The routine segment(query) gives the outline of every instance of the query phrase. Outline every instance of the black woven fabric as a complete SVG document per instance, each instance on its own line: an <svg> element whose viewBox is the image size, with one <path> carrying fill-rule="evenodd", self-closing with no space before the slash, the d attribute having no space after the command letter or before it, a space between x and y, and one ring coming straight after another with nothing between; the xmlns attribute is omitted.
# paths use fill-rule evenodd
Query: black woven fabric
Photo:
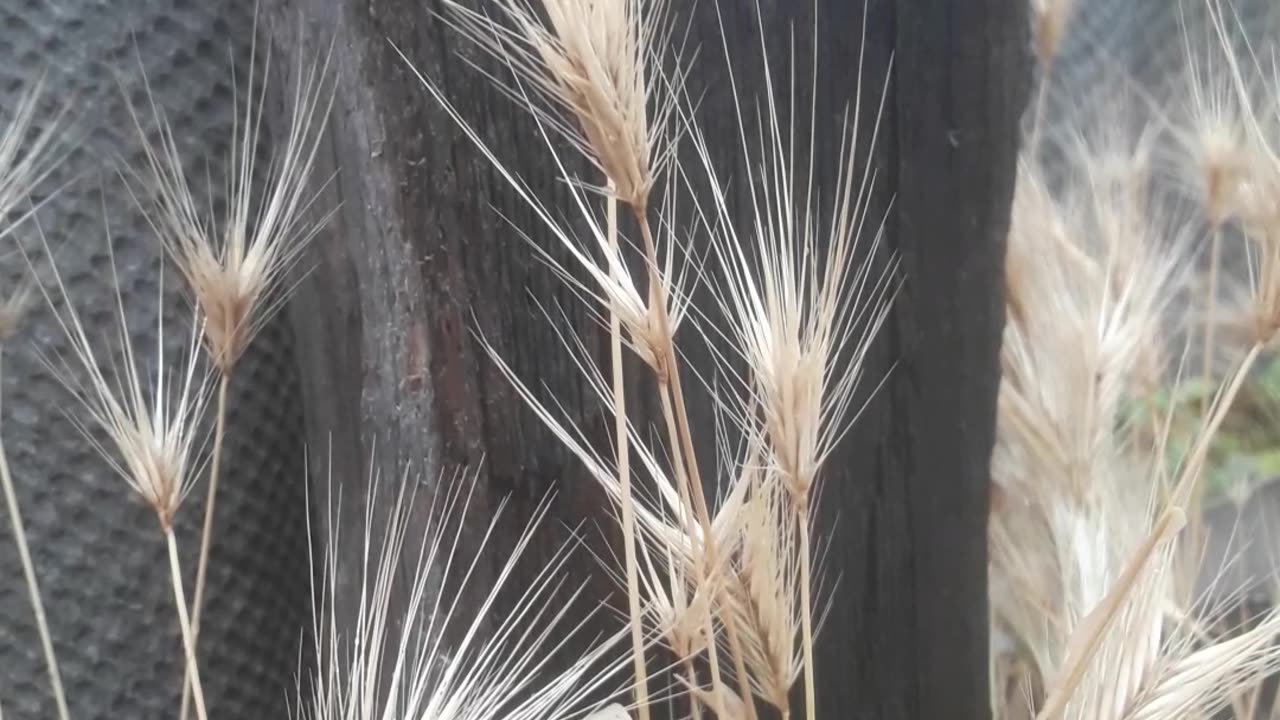
<svg viewBox="0 0 1280 720"><path fill-rule="evenodd" d="M7 114L25 86L47 70L47 121L58 102L71 102L77 116L67 139L75 148L41 192L78 177L40 216L69 290L91 333L110 347L113 292L104 215L108 221L131 337L153 357L159 313L166 318L167 347L176 352L187 339L188 312L178 277L167 270L160 299L161 257L157 243L114 171L119 158L141 168L142 155L123 98L145 109L140 68L144 68L193 174L222 178L233 117L232 60L243 79L253 24L253 0L8 0L0 5L0 109ZM74 718L126 719L176 716L182 668L180 643L164 545L153 517L74 428L62 411L73 410L71 396L38 361L35 349L51 354L70 350L47 307L38 302L18 338L4 349L2 424ZM222 718L284 718L292 694L301 633L310 616L301 418L289 330L275 323L262 333L235 378L200 654L211 716ZM56 716L7 515L0 511L0 702L6 720L43 720ZM183 508L178 525L188 592L193 588L204 491L203 481ZM25 268L20 256L0 254L1 294ZM30 226L18 236L29 246L37 242Z"/></svg>

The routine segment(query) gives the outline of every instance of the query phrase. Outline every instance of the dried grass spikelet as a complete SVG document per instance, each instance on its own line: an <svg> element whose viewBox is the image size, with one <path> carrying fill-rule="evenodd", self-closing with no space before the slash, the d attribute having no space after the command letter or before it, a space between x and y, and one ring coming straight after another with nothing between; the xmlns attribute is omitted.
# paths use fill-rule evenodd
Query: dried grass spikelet
<svg viewBox="0 0 1280 720"><path fill-rule="evenodd" d="M67 307L56 313L58 323L72 345L72 358L42 355L42 361L81 402L86 417L69 412L70 419L114 469L156 514L162 530L170 530L174 516L199 475L199 456L204 435L200 422L210 398L211 377L199 364L200 318L194 319L190 344L181 363L171 364L166 347L163 317L158 317L154 377L148 377L131 342L112 254L112 281L115 286L118 351L122 354L122 362L105 371L56 267L51 265L55 287ZM94 427L105 433L111 445L98 441ZM52 307L57 307L52 296L41 285L41 292Z"/></svg>
<svg viewBox="0 0 1280 720"><path fill-rule="evenodd" d="M1189 162L1178 163L1184 184L1197 191L1211 224L1217 226L1242 213L1250 213L1252 185L1259 160L1246 116L1251 114L1256 95L1252 92L1242 95L1232 78L1234 59L1229 48L1224 48L1217 36L1216 21L1206 26L1214 36L1201 47L1191 39L1191 25L1183 16L1182 35L1187 65L1185 86L1187 93L1185 120L1173 124L1172 137Z"/></svg>
<svg viewBox="0 0 1280 720"><path fill-rule="evenodd" d="M1050 66L1057 55L1060 45L1077 4L1077 0L1031 0L1033 40L1036 57L1042 68Z"/></svg>
<svg viewBox="0 0 1280 720"><path fill-rule="evenodd" d="M371 471L363 526L364 566L356 570L359 590L356 608L338 607L339 579L352 571L340 567L337 550L343 521L330 476L327 526L330 530L313 624L315 675L309 689L299 685L294 718L310 720L374 720L378 718L412 718L416 720L567 720L587 715L601 720L628 717L618 706L592 707L594 694L614 692L610 679L621 666L615 651L626 635L618 632L594 642L564 670L552 670L552 657L568 643L584 638L593 611L580 614L579 589L569 587L564 573L571 546L562 546L521 593L514 607L500 618L489 618L550 505L541 503L488 587L475 576L503 511L499 505L474 553L461 554L462 522L475 491L476 475L442 477L424 506L417 498L418 482L403 477L391 508L375 507L380 479ZM339 616L356 618L350 629L339 623Z"/></svg>
<svg viewBox="0 0 1280 720"><path fill-rule="evenodd" d="M8 235L14 227L31 215L30 211L11 223L10 214L30 197L34 189L49 176L58 165L62 158L53 156L56 142L63 128L62 120L67 110L65 106L38 131L34 131L36 116L44 90L44 76L29 85L18 98L9 121L0 132L0 238Z"/></svg>
<svg viewBox="0 0 1280 720"><path fill-rule="evenodd" d="M679 98L680 74L664 79L661 64L670 42L672 27L666 0L540 0L540 13L529 0L502 0L496 4L499 21L448 0L448 20L471 40L506 65L515 75L515 85L494 79L497 84L594 163L613 185L612 192L623 202L640 212L648 207L649 194L659 167L670 150L668 121ZM648 104L652 98L657 103L651 113Z"/></svg>
<svg viewBox="0 0 1280 720"><path fill-rule="evenodd" d="M1264 346L1273 341L1280 322L1280 129L1276 114L1276 70L1273 63L1265 64L1247 41L1233 37L1227 22L1229 12L1219 0L1208 0L1205 4L1209 37L1203 53L1186 40L1186 51L1192 70L1192 108L1210 119L1199 124L1210 127L1219 116L1218 124L1230 127L1216 133L1194 124L1181 135L1194 137L1197 130L1211 138L1200 143L1214 143L1224 148L1199 151L1216 153L1202 169L1203 202L1210 219L1216 225L1232 220L1248 239L1248 302L1237 302L1226 319L1226 325L1246 332L1249 343ZM1183 141L1184 151L1197 159L1195 144ZM1229 139L1213 139L1229 132Z"/></svg>
<svg viewBox="0 0 1280 720"><path fill-rule="evenodd" d="M746 166L757 169L747 178L752 217L744 230L739 228L726 181L720 178L702 131L691 121L687 129L710 187L710 203L698 209L721 271L712 291L727 321L726 334L748 369L745 407L756 407L762 416L771 458L798 504L805 505L818 470L857 414L850 411L870 344L886 318L895 285L896 259L875 271L884 222L868 217L873 178L869 162L859 172L858 155L866 150L856 133L861 111L861 86L844 123L855 128L842 139L839 170L829 215L820 215L813 171L815 147L796 150L794 129L787 126L803 120L782 117L771 74L766 68L764 108L756 107L756 115L763 117L758 146L754 149L741 105L737 105L738 130ZM876 109L876 129L886 96L887 78ZM753 427L755 418L740 417L743 427ZM738 377L738 373L726 368L726 377ZM795 116L794 93L788 105ZM875 132L865 146L875 146ZM855 259L861 249L866 258Z"/></svg>
<svg viewBox="0 0 1280 720"><path fill-rule="evenodd" d="M146 84L151 115L158 126L158 140L150 141L134 108L129 109L145 150L150 177L145 181L155 196L148 219L207 319L204 332L207 349L220 371L228 375L252 340L287 298L292 286L285 282L310 241L318 234L333 214L313 212L321 190L308 190L336 87L325 83L329 57L308 67L299 59L288 129L272 159L264 186L256 188L257 160L267 85L254 89L255 43L251 52L249 80L242 111L236 107L226 185L228 209L219 223L203 213L187 179L174 135ZM269 71L270 54L263 72Z"/></svg>
<svg viewBox="0 0 1280 720"><path fill-rule="evenodd" d="M759 468L749 494L738 513L737 521L741 534L739 555L733 566L739 581L731 586L736 592L727 593L721 611L736 613L743 632L748 681L754 694L784 713L790 710L790 690L803 669L801 632L802 620L799 586L801 581L799 535L786 487L781 478L767 478L767 470Z"/></svg>

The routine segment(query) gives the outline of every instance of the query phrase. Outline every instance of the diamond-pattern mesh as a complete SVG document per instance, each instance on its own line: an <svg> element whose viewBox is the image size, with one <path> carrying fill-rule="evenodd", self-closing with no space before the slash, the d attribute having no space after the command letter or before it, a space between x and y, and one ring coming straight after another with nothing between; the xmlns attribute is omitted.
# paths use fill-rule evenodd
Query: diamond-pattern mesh
<svg viewBox="0 0 1280 720"><path fill-rule="evenodd" d="M164 314L166 347L176 354L188 339L189 311L177 275L163 266L155 238L116 173L121 161L142 169L142 155L124 98L145 109L142 68L192 171L202 179L205 165L219 187L233 118L232 62L242 77L248 61L254 9L252 0L15 0L0 5L0 111L5 119L25 86L47 71L45 119L63 102L72 104L67 157L36 199L74 179L39 215L70 295L92 337L111 347L115 325L109 235L131 335L149 362L155 355L158 316ZM181 652L165 550L153 516L81 437L66 414L75 412L72 396L39 361L70 350L47 305L38 301L18 337L4 349L2 428L70 702L75 718L158 718L176 715L182 669ZM301 415L289 330L279 323L268 326L241 365L234 380L201 645L202 674L212 716L226 718L283 718L291 698L302 630L309 622L309 572L307 567ZM0 703L6 720L43 720L56 716L7 514L0 513ZM184 506L178 522L188 594L192 592L205 486L203 480ZM0 293L12 288L25 267L20 255L0 253ZM30 222L17 237L28 247L39 247Z"/></svg>

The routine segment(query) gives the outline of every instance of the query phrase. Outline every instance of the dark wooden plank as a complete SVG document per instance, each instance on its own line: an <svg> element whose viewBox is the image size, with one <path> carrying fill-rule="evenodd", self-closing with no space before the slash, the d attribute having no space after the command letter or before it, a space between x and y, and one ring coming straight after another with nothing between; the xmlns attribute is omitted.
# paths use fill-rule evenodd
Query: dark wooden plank
<svg viewBox="0 0 1280 720"><path fill-rule="evenodd" d="M1023 0L978 0L961 4L871 0L865 94L874 100L893 52L896 64L880 140L872 153L878 169L877 208L889 207L888 245L902 257L905 285L868 372L873 379L895 366L889 381L832 463L820 504L822 527L831 537L828 571L841 582L819 646L820 718L986 718L986 554L987 462L992 443L1000 329L1002 260L1019 116L1024 95L1026 19ZM486 85L454 55L473 52L432 18L422 0L273 0L265 3L279 61L303 47L314 53L336 34L337 100L324 162L340 171L329 200L343 202L335 223L317 242L317 268L291 307L306 392L313 463L320 463L332 436L336 475L357 479L374 446L385 475L411 463L427 472L483 461L481 519L501 496L513 496L512 529L549 487L560 489L552 514L565 524L608 523L591 483L511 393L468 332L482 330L521 376L545 383L580 423L605 437L606 420L586 401L582 384L545 321L524 298L563 303L577 328L590 328L574 300L502 223L490 205L535 231L532 219L413 78L387 41L393 41L444 89L498 152L541 193L559 193L526 116ZM857 0L828 0L819 7L819 178L832 178L840 114L854 94L863 4ZM697 7L692 41L703 46L697 75L704 117L725 116L726 127L707 127L717 159L736 161L717 23L709 1ZM759 37L750 3L724 2L727 41L742 85L760 88ZM809 58L810 3L762 2L768 46L775 61L785 60L794 22L797 58ZM695 401L695 423L710 420L710 404ZM550 537L535 548L534 564L555 546Z"/></svg>

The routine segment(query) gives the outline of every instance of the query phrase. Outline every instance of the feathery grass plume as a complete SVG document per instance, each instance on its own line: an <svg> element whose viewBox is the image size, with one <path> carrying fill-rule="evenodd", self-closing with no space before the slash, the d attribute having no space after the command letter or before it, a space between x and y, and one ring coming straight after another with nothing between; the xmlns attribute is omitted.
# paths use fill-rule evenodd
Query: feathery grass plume
<svg viewBox="0 0 1280 720"><path fill-rule="evenodd" d="M1231 36L1226 17L1227 11L1218 0L1206 0L1208 20L1217 46L1210 50L1223 68L1204 78L1202 95L1225 98L1221 102L1233 108L1238 126L1236 130L1243 160L1215 194L1206 194L1202 200L1211 219L1216 225L1229 225L1223 231L1241 231L1245 237L1248 262L1247 289L1234 289L1235 302L1228 301L1222 323L1227 331L1242 334L1245 346L1264 348L1272 343L1280 323L1280 199L1280 130L1275 113L1280 72L1274 65L1265 70L1253 47L1245 42L1241 50Z"/></svg>
<svg viewBox="0 0 1280 720"><path fill-rule="evenodd" d="M491 612L549 507L547 498L539 506L491 585L483 588L474 576L506 503L498 507L475 553L460 554L462 522L475 489L476 475L441 478L424 510L417 501L418 483L405 474L391 508L375 508L379 477L371 470L364 521L363 552L355 626L345 638L338 617L338 576L349 572L338 566L337 549L343 520L329 478L329 535L313 629L316 674L308 690L299 685L295 718L310 720L373 720L377 718L411 718L415 720L566 720L588 716L601 720L628 717L619 706L592 706L594 695L616 691L611 678L630 661L619 662L617 649L628 633L619 632L599 638L586 637L593 610L578 617L580 588L569 588L564 571L572 545L562 546L522 593L514 608L488 626ZM565 671L552 670L552 658L572 643L589 642L589 646ZM409 533L414 516L426 521L420 538Z"/></svg>
<svg viewBox="0 0 1280 720"><path fill-rule="evenodd" d="M293 287L287 281L309 243L327 223L334 211L318 214L315 207L323 188L312 190L308 187L337 87L325 82L330 54L309 65L298 57L288 129L268 167L265 185L256 188L258 151L268 84L255 85L257 19L255 15L244 107L235 107L226 185L228 207L224 217L215 222L212 206L204 214L186 177L177 143L143 73L151 116L158 126L158 140L151 142L133 105L128 107L144 148L150 176L143 181L155 195L152 203L144 202L134 193L169 257L184 278L194 302L204 314L204 348L220 373L214 440L192 611L194 633L199 634L219 479L230 382L236 364L259 331L287 299ZM181 718L186 719L190 689L184 689ZM268 51L263 74L269 74L271 57Z"/></svg>
<svg viewBox="0 0 1280 720"><path fill-rule="evenodd" d="M50 263L54 284L66 307L62 311L43 284L39 287L71 345L73 357L40 355L50 370L80 401L84 415L69 413L70 419L110 466L153 511L167 543L172 585L182 632L186 661L191 669L198 718L208 720L200 683L173 525L174 517L198 477L203 439L201 420L210 398L211 375L200 367L198 347L202 324L199 317L194 318L185 359L172 365L165 346L165 330L162 316L158 316L154 378L146 375L131 341L111 245L110 226L105 231L115 291L116 336L123 363L109 362L110 369L105 371L55 265ZM97 438L94 427L106 435L107 443Z"/></svg>
<svg viewBox="0 0 1280 720"><path fill-rule="evenodd" d="M1250 121L1246 119L1264 94L1254 87L1248 87L1243 95L1233 79L1237 65L1233 48L1225 47L1219 33L1220 15L1207 2L1208 16L1203 28L1209 37L1199 41L1192 38L1192 21L1185 16L1185 8L1180 7L1180 21L1184 54L1187 65L1183 86L1186 92L1182 112L1171 124L1170 133L1176 147L1185 158L1176 164L1178 179L1199 198L1210 224L1217 227L1234 217L1249 213L1249 198L1256 190L1251 187L1257 172L1256 166L1265 156L1256 145L1257 139L1249 131Z"/></svg>
<svg viewBox="0 0 1280 720"><path fill-rule="evenodd" d="M796 136L807 121L796 107L796 87L783 99L775 86L761 26L759 40L765 68L763 100L757 99L754 114L761 125L750 132L734 73L728 75L735 102L735 117L747 175L748 223L739 228L738 213L728 197L728 183L720 178L703 134L691 123L688 131L710 185L710 204L698 213L712 239L720 270L713 294L728 323L727 337L746 369L745 377L726 361L723 374L737 378L744 388L737 423L744 434L761 432L766 442L768 477L785 485L796 518L779 530L796 530L799 578L795 584L777 589L778 594L797 589L802 629L808 717L813 718L815 701L811 584L810 507L819 470L857 415L852 406L870 344L887 316L895 285L896 259L887 262L878 274L875 269L884 223L868 216L874 177L869 161L859 169L859 159L875 144L888 87L888 73L879 91L871 137L865 140L857 134L863 111L861 53L856 71L860 83L844 116L837 178L826 211L815 180L817 119L817 27L815 18L810 107L807 111L808 148ZM862 240L869 240L864 260L855 258ZM734 67L725 45L726 65ZM770 703L782 697L774 690Z"/></svg>

